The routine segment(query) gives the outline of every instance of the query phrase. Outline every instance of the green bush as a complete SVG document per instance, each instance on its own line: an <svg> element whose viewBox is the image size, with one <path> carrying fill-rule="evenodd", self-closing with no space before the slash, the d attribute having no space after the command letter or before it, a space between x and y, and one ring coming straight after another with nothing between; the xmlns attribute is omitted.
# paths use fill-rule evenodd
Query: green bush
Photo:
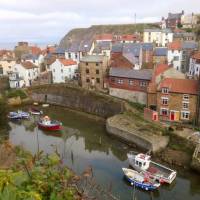
<svg viewBox="0 0 200 200"><path fill-rule="evenodd" d="M18 96L22 99L28 98L27 97L27 96L25 92L22 90L18 89L16 90L9 90L7 94L8 99L9 98L18 97Z"/></svg>

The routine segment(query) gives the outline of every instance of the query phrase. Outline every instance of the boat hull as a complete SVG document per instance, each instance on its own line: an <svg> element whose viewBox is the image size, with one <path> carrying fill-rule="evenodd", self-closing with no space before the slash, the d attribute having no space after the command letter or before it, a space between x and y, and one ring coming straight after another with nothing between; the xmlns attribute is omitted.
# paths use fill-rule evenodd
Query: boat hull
<svg viewBox="0 0 200 200"><path fill-rule="evenodd" d="M57 131L62 129L61 125L60 124L52 125L51 126L45 125L41 123L38 123L38 128L43 129L41 130L52 131Z"/></svg>

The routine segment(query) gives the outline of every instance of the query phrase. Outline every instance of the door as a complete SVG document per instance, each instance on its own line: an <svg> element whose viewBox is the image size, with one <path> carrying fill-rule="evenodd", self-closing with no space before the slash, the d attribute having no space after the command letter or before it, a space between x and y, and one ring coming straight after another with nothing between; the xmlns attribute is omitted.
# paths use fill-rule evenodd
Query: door
<svg viewBox="0 0 200 200"><path fill-rule="evenodd" d="M173 121L175 120L175 112L171 111L170 116L170 120Z"/></svg>

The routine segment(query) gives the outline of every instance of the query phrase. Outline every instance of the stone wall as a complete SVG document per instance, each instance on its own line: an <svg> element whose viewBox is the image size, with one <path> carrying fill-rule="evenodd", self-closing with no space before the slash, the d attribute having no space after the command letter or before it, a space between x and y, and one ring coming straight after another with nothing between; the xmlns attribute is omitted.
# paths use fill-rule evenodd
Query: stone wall
<svg viewBox="0 0 200 200"><path fill-rule="evenodd" d="M0 92L2 92L8 89L9 89L9 82L8 77L4 76L3 76L1 77L0 78Z"/></svg>
<svg viewBox="0 0 200 200"><path fill-rule="evenodd" d="M153 153L158 152L164 149L168 145L169 141L169 137L165 136L159 135L154 134L149 131L148 132L140 130L137 128L134 129L127 124L133 123L133 121L131 118L129 122L127 121L124 123L122 119L123 116L121 115L117 115L113 117L107 119L106 124L106 129L109 134L116 136L129 143L133 143L137 145L137 146L146 150L151 150Z"/></svg>
<svg viewBox="0 0 200 200"><path fill-rule="evenodd" d="M37 86L29 89L29 93L33 100L33 101L40 102L45 102L51 104L68 107L72 109L81 111L97 115L106 118L122 112L124 111L124 102L115 99L111 97L106 95L85 90L81 88L68 86L60 84L55 85Z"/></svg>
<svg viewBox="0 0 200 200"><path fill-rule="evenodd" d="M145 92L133 91L122 89L115 88L111 88L109 89L109 93L112 97L113 96L124 99L129 100L129 101L138 103L142 104L146 104L147 102L147 94Z"/></svg>

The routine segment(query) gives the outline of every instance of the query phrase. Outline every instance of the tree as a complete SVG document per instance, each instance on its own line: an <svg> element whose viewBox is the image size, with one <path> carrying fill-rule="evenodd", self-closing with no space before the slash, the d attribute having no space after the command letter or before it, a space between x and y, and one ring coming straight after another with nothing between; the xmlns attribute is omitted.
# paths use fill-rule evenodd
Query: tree
<svg viewBox="0 0 200 200"><path fill-rule="evenodd" d="M197 23L194 29L194 31L196 35L196 40L199 41L200 39L200 15L198 15L197 18Z"/></svg>

